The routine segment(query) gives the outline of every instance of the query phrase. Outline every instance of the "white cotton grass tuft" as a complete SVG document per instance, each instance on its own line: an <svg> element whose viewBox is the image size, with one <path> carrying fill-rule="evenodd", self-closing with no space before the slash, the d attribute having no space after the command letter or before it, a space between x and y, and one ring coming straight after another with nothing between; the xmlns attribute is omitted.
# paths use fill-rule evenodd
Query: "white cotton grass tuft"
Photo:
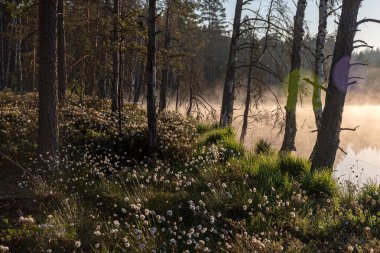
<svg viewBox="0 0 380 253"><path fill-rule="evenodd" d="M10 252L10 248L9 247L4 245L0 245L0 253L5 253Z"/></svg>

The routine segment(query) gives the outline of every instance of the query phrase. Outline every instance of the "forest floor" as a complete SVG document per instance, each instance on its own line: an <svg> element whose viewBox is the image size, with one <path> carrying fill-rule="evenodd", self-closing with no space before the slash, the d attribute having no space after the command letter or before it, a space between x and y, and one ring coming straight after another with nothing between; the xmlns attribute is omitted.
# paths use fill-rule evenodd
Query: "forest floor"
<svg viewBox="0 0 380 253"><path fill-rule="evenodd" d="M88 97L81 104L67 105L59 110L60 134L60 157L36 157L37 107L37 94L16 95L8 92L0 92L0 151L11 159L1 160L0 171L0 252L115 252L230 252L237 253L260 252L380 252L380 186L369 184L360 189L350 183L342 184L334 179L330 170L311 171L309 161L290 155L280 155L267 142L259 141L252 150L248 150L238 143L232 128L220 129L214 124L206 124L173 112L162 112L158 118L159 144L154 154L147 156L146 145L147 122L145 112L134 105L126 104L122 113L122 130L118 129L117 119L111 117L109 101ZM38 159L43 159L45 167L39 167Z"/></svg>
<svg viewBox="0 0 380 253"><path fill-rule="evenodd" d="M24 216L27 214L35 214L38 210L38 203L36 203L34 193L29 189L23 189L19 187L19 183L23 180L22 176L24 171L19 167L3 157L0 161L0 176L1 180L0 189L0 217L5 217L10 220L11 223L15 223L19 218L20 216Z"/></svg>

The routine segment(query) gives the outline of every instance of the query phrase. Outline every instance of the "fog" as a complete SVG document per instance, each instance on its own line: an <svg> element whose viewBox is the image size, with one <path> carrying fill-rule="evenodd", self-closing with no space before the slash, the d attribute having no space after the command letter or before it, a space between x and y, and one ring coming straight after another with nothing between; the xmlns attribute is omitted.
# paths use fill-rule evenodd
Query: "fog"
<svg viewBox="0 0 380 253"><path fill-rule="evenodd" d="M348 92L346 105L344 109L342 128L358 128L354 131L342 131L340 146L343 150L338 150L335 165L335 176L340 179L345 180L350 180L360 184L366 183L369 180L377 181L380 168L380 105L378 105L377 92L377 88L374 84L376 77L380 72L378 69L369 69L360 74L371 80L371 87L366 86L365 81L360 81L353 87ZM279 149L282 143L283 135L282 129L284 122L284 116L285 112L283 107L286 103L284 90L277 90L273 92L276 96L269 92L265 93L261 101L251 106L250 121L244 145L250 149L259 139L263 139L270 143L275 149ZM295 154L308 159L316 140L314 116L311 104L310 91L306 91L299 99L299 104L297 108L297 127L296 146L297 150ZM208 111L201 108L202 113L205 121L211 122L218 120L218 116L221 100L221 92L212 92L204 96L216 112L214 120L210 115ZM239 140L241 130L242 122L244 94L243 88L238 95L235 103L234 120L233 127ZM182 107L184 113L187 108L185 103ZM281 110L278 109L278 104L281 106ZM274 102L278 99L278 103Z"/></svg>
<svg viewBox="0 0 380 253"><path fill-rule="evenodd" d="M361 184L371 180L377 180L380 167L380 105L369 105L347 104L344 111L342 128L354 128L360 126L354 131L341 131L341 142L340 146L344 151L338 150L335 165L335 175L341 179L348 179ZM309 157L315 143L317 133L311 131L316 129L311 105L297 107L297 127L296 146L297 150L295 153L305 158ZM250 149L258 139L263 139L271 143L274 148L279 149L281 145L283 136L280 125L275 123L273 119L262 122L257 122L251 123L246 139L245 144ZM241 125L236 121L234 128L238 134L240 133Z"/></svg>

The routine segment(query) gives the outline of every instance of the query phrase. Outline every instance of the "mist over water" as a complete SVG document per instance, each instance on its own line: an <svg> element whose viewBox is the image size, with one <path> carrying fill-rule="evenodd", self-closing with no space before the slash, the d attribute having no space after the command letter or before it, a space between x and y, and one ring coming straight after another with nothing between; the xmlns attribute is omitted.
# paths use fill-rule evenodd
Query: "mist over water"
<svg viewBox="0 0 380 253"><path fill-rule="evenodd" d="M380 172L380 105L367 105L349 104L345 106L342 127L345 128L354 128L360 126L354 131L341 131L341 141L340 146L347 154L342 151L338 150L335 165L335 175L343 180L350 180L360 184L365 183L369 180L377 180ZM297 109L297 128L296 145L297 151L294 153L308 159L316 140L317 133L312 131L316 129L314 120L314 116L312 106L299 106ZM260 139L264 139L273 145L276 149L280 148L283 138L283 134L281 131L281 127L272 120L263 120L265 121L251 123L246 139L245 144L249 149ZM235 122L234 127L239 136L241 128L241 123ZM272 111L274 108L269 106L267 110Z"/></svg>
<svg viewBox="0 0 380 253"><path fill-rule="evenodd" d="M347 154L340 150L337 151L335 166L335 176L342 180L350 180L356 183L362 184L370 181L378 181L380 172L380 106L376 102L375 94L371 94L363 90L360 89L349 92L344 110L342 128L352 128L359 127L354 131L342 131L340 137L340 146ZM273 101L273 95L266 95L267 99L262 104L257 107L251 106L250 121L244 145L248 148L252 148L259 139L263 139L270 143L276 150L280 149L283 138L283 131L281 131L283 122L282 113L277 110L277 104L268 101ZM311 132L316 129L310 98L304 98L297 108L297 125L296 146L297 150L295 154L308 159L316 141L317 132ZM236 117L234 121L233 126L239 140L241 131L243 110L242 102L244 99L240 93L235 106L234 116ZM208 96L211 105L218 111L220 107L219 94L215 94L212 96ZM279 102L282 107L283 113L285 113L283 106L286 104L285 97L280 94ZM208 116L206 120L210 121L212 117ZM282 92L276 91L277 95ZM208 114L204 110L203 114ZM275 113L277 111L277 119ZM218 121L218 114L216 118Z"/></svg>

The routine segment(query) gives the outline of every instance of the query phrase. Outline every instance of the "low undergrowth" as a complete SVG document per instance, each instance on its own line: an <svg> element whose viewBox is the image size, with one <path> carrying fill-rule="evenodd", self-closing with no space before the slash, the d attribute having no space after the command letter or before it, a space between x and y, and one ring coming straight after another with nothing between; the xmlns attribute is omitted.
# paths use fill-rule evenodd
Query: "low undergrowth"
<svg viewBox="0 0 380 253"><path fill-rule="evenodd" d="M118 122L108 112L110 102L86 98L82 105L68 104L60 110L60 130L61 148L59 157L44 157L47 166L40 168L35 156L36 127L36 98L34 94L18 96L10 93L0 93L0 150L19 162L24 168L23 182L19 187L30 188L36 195L36 201L43 204L42 212L22 214L17 220L3 217L0 223L0 252L6 252L8 246L12 252L285 252L380 252L380 191L378 185L368 185L358 191L342 188L331 175L331 171L311 171L308 161L289 155L278 155L264 140L258 143L254 151L247 150L237 142L233 129L220 129L213 125L201 124L175 113L163 113L158 118L159 146L154 156L146 157L146 129L145 112L132 105L125 105L122 116L122 132L118 128Z"/></svg>

